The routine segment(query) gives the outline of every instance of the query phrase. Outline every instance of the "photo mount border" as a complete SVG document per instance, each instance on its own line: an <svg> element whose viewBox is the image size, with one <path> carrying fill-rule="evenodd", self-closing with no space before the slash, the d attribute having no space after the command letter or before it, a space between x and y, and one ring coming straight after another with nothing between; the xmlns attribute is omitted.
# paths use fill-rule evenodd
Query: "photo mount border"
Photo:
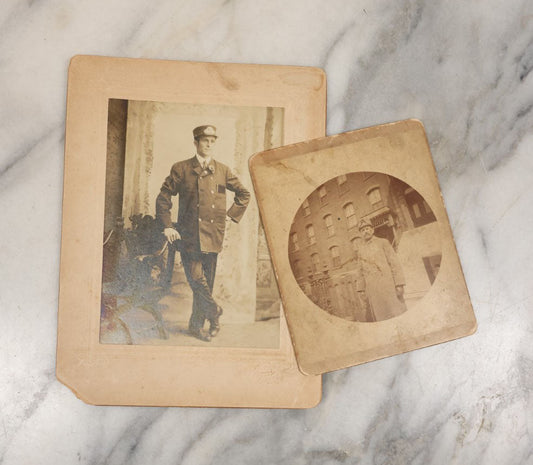
<svg viewBox="0 0 533 465"><path fill-rule="evenodd" d="M69 68L67 100L62 230L56 376L85 402L98 405L306 408L315 406L321 399L321 376L304 376L298 369L283 314L280 321L280 350L266 349L205 348L177 346L144 346L99 344L102 256L101 252L104 210L108 107L108 99L141 100L186 103L249 106L284 107L284 141L288 143L320 136L325 134L326 84L324 72L318 68L283 66L186 62L90 56L72 57Z"/></svg>

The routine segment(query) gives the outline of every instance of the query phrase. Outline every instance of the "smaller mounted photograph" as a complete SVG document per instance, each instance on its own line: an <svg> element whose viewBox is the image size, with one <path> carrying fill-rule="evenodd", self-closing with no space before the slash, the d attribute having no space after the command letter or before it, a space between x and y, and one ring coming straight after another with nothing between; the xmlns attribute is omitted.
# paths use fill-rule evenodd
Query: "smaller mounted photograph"
<svg viewBox="0 0 533 465"><path fill-rule="evenodd" d="M319 374L398 354L472 334L477 327L423 125L418 120L406 120L294 144L255 154L250 161L251 176L299 368L305 374Z"/></svg>
<svg viewBox="0 0 533 465"><path fill-rule="evenodd" d="M353 172L330 179L316 189L305 199L295 215L289 234L289 260L293 274L301 289L313 303L330 314L350 321L375 322L397 317L415 306L427 292L435 280L440 266L442 254L437 220L429 205L417 191L399 179L380 172Z"/></svg>

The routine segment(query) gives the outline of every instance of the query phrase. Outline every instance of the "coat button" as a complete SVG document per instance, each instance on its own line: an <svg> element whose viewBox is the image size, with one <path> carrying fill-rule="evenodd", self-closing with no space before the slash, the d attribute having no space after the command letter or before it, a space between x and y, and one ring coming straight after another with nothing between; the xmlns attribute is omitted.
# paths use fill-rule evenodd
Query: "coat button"
<svg viewBox="0 0 533 465"><path fill-rule="evenodd" d="M199 218L199 222L203 221L201 220L203 219Z"/></svg>
<svg viewBox="0 0 533 465"><path fill-rule="evenodd" d="M215 207L214 203L212 206L213 210Z"/></svg>
<svg viewBox="0 0 533 465"><path fill-rule="evenodd" d="M212 223L215 221L212 219L209 221Z"/></svg>
<svg viewBox="0 0 533 465"><path fill-rule="evenodd" d="M214 190L211 190L211 194L214 194Z"/></svg>

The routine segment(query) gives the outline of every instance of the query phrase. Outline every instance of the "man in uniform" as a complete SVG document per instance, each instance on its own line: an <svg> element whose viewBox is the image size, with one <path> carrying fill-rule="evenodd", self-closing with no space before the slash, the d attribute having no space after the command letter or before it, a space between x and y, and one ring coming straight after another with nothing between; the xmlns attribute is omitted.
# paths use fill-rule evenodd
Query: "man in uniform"
<svg viewBox="0 0 533 465"><path fill-rule="evenodd" d="M375 236L373 225L362 219L359 225L359 230L364 241L359 250L360 277L357 281L357 290L367 312L366 321L381 321L395 317L406 311L404 300L404 292L405 280L401 264L394 250L388 240Z"/></svg>
<svg viewBox="0 0 533 465"><path fill-rule="evenodd" d="M190 334L204 341L210 341L220 330L219 319L223 309L217 304L212 295L218 253L222 250L227 215L233 222L239 222L245 211L250 198L249 192L227 166L213 159L213 148L217 141L216 127L209 125L195 127L193 131L196 153L192 158L175 163L163 184L156 200L156 215L164 227L164 234L170 243L179 240L179 248L184 269L188 282L193 292L193 306L189 324ZM176 229L172 224L170 214L172 204L171 197L179 195L178 219ZM234 203L226 212L226 190L234 191ZM206 319L210 323L208 332L203 328Z"/></svg>

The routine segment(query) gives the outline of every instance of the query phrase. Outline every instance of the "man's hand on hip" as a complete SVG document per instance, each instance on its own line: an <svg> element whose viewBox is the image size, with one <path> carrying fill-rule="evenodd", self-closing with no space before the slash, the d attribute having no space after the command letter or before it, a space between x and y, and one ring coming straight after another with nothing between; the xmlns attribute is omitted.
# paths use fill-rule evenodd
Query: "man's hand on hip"
<svg viewBox="0 0 533 465"><path fill-rule="evenodd" d="M167 240L171 243L177 240L181 239L181 237L178 231L173 228L165 228L163 232Z"/></svg>
<svg viewBox="0 0 533 465"><path fill-rule="evenodd" d="M402 285L398 285L394 288L396 289L396 294L398 298L398 299L403 300L404 294L404 286Z"/></svg>
<svg viewBox="0 0 533 465"><path fill-rule="evenodd" d="M226 216L225 219L225 224L226 230L230 229L232 224L236 222L231 218L232 217Z"/></svg>

